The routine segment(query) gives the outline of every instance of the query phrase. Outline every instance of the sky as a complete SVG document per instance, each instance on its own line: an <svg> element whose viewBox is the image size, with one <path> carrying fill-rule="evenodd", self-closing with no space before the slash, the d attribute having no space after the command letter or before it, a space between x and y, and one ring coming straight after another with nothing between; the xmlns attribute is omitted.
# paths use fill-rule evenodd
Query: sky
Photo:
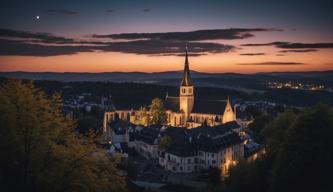
<svg viewBox="0 0 333 192"><path fill-rule="evenodd" d="M185 45L188 44L190 66L191 70L212 73L223 72L248 73L282 71L316 71L333 70L333 2L329 0L197 0L102 0L95 1L87 0L31 0L27 1L7 0L1 2L0 13L0 71L69 72L111 72L115 71L130 72L134 71L151 72L182 70L184 62Z"/></svg>

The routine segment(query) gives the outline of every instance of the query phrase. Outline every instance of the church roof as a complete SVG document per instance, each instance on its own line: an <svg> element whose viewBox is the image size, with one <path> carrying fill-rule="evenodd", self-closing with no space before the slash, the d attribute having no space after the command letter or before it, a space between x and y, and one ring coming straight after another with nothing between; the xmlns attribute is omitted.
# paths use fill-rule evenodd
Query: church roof
<svg viewBox="0 0 333 192"><path fill-rule="evenodd" d="M195 113L212 114L223 114L225 110L227 104L227 100L209 100L195 99L193 109L191 113Z"/></svg>
<svg viewBox="0 0 333 192"><path fill-rule="evenodd" d="M242 141L239 135L235 132L233 130L240 127L235 120L227 124L223 124L219 126L212 127L205 125L196 128L188 129L183 129L170 127L162 134L167 135L172 137L172 141L169 147L166 152L179 156L187 157L196 155L198 150L215 153L233 145L241 143Z"/></svg>
<svg viewBox="0 0 333 192"><path fill-rule="evenodd" d="M168 110L170 110L174 112L178 112L180 108L179 107L179 101L180 101L179 97L171 97L167 96L164 103L164 107Z"/></svg>
<svg viewBox="0 0 333 192"><path fill-rule="evenodd" d="M160 131L161 125L152 125L154 126L149 126L144 128L141 130L137 132L135 136L136 140L139 140L145 142L146 144L153 145L158 144L155 142L158 137Z"/></svg>
<svg viewBox="0 0 333 192"><path fill-rule="evenodd" d="M190 86L192 85L191 81L190 72L188 59L188 55L187 44L186 47L185 62L184 68L183 77L181 84L181 86Z"/></svg>

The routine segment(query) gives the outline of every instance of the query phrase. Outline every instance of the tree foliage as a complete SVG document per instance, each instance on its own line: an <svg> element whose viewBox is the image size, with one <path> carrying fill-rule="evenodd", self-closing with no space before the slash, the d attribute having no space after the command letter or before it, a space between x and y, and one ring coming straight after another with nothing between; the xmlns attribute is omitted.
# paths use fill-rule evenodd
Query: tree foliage
<svg viewBox="0 0 333 192"><path fill-rule="evenodd" d="M77 130L82 134L86 134L90 132L88 131L92 131L96 133L99 131L100 131L101 123L98 119L92 116L88 115L89 116L84 116L78 119L77 126Z"/></svg>
<svg viewBox="0 0 333 192"><path fill-rule="evenodd" d="M332 139L333 131L333 111L326 106L322 105L318 105L314 110L307 109L299 115L293 124L286 131L285 138L277 154L272 173L273 183L272 187L273 191L283 191L287 190L298 191L333 191L333 186L330 175L333 173L332 159L333 161L333 143Z"/></svg>
<svg viewBox="0 0 333 192"><path fill-rule="evenodd" d="M139 112L139 123L146 126L149 125L156 124L160 124L158 125L164 124L167 122L167 118L166 113L164 107L163 101L161 99L157 98L156 98L152 100L148 110L147 109L146 107L140 107Z"/></svg>
<svg viewBox="0 0 333 192"><path fill-rule="evenodd" d="M160 139L159 146L158 145L159 149L165 150L169 148L172 141L172 138L169 136L164 136Z"/></svg>
<svg viewBox="0 0 333 192"><path fill-rule="evenodd" d="M150 117L146 108L147 107L140 107L138 114L140 115L138 115L139 117L139 122L141 125L148 126L150 122Z"/></svg>
<svg viewBox="0 0 333 192"><path fill-rule="evenodd" d="M333 142L332 138L333 132L333 111L327 106L319 104L315 107L306 109L297 114L289 110L287 110L265 126L262 132L267 142L267 152L265 155L254 162L246 162L240 163L230 170L230 175L225 181L224 186L224 190L229 191L280 191L333 191L333 186L330 175L333 173L333 167L332 163L333 157Z"/></svg>
<svg viewBox="0 0 333 192"><path fill-rule="evenodd" d="M16 80L11 80L0 86L0 121L1 125L0 134L0 147L2 156L0 159L0 183L2 190L7 191L112 191L126 191L123 178L117 175L117 171L115 167L115 161L108 156L104 150L96 147L93 141L94 135L82 136L74 133L75 124L74 120L66 119L61 112L61 99L59 94L54 94L49 100L44 92L34 87L33 83L24 84L20 81Z"/></svg>
<svg viewBox="0 0 333 192"><path fill-rule="evenodd" d="M267 172L269 172L270 168L267 164L268 160L262 158L258 158L255 162L240 161L237 165L230 168L229 175L225 180L223 184L223 190L227 192L231 192L254 191L267 191Z"/></svg>
<svg viewBox="0 0 333 192"><path fill-rule="evenodd" d="M165 124L167 121L167 117L165 112L164 105L162 100L158 98L154 98L156 99L153 99L150 106L149 107L150 120L150 124Z"/></svg>

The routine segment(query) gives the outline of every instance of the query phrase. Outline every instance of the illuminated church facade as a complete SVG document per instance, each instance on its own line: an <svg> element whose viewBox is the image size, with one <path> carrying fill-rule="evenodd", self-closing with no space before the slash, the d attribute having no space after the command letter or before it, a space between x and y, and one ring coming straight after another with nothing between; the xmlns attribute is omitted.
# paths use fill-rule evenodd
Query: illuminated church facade
<svg viewBox="0 0 333 192"><path fill-rule="evenodd" d="M195 88L192 82L189 65L187 45L186 48L185 59L183 75L179 91L179 96L170 96L167 94L164 101L164 106L166 110L167 118L167 125L178 127L182 127L193 128L203 125L215 126L231 122L236 120L236 110L234 110L230 102L229 98L221 100L209 100L197 98L195 95ZM104 117L104 122L103 127L105 132L107 132L107 123L115 119L116 115L121 119L129 121L132 123L136 124L136 120L139 119L138 115L138 110L128 109L130 110L117 110L114 108L113 110L109 110L105 112Z"/></svg>

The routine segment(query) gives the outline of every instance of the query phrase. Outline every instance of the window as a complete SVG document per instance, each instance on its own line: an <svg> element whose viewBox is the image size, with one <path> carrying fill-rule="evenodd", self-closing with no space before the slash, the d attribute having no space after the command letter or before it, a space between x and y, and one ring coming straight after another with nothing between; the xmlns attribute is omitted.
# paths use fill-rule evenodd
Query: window
<svg viewBox="0 0 333 192"><path fill-rule="evenodd" d="M182 89L182 93L185 93L186 90L184 89Z"/></svg>
<svg viewBox="0 0 333 192"><path fill-rule="evenodd" d="M191 94L192 93L192 89L189 89L189 93Z"/></svg>
<svg viewBox="0 0 333 192"><path fill-rule="evenodd" d="M181 165L180 168L181 172L183 169L183 167Z"/></svg>
<svg viewBox="0 0 333 192"><path fill-rule="evenodd" d="M188 171L191 171L191 166L188 166Z"/></svg>
<svg viewBox="0 0 333 192"><path fill-rule="evenodd" d="M217 162L214 160L212 160L212 164L215 164Z"/></svg>
<svg viewBox="0 0 333 192"><path fill-rule="evenodd" d="M190 164L191 163L191 159L188 159L188 163Z"/></svg>

